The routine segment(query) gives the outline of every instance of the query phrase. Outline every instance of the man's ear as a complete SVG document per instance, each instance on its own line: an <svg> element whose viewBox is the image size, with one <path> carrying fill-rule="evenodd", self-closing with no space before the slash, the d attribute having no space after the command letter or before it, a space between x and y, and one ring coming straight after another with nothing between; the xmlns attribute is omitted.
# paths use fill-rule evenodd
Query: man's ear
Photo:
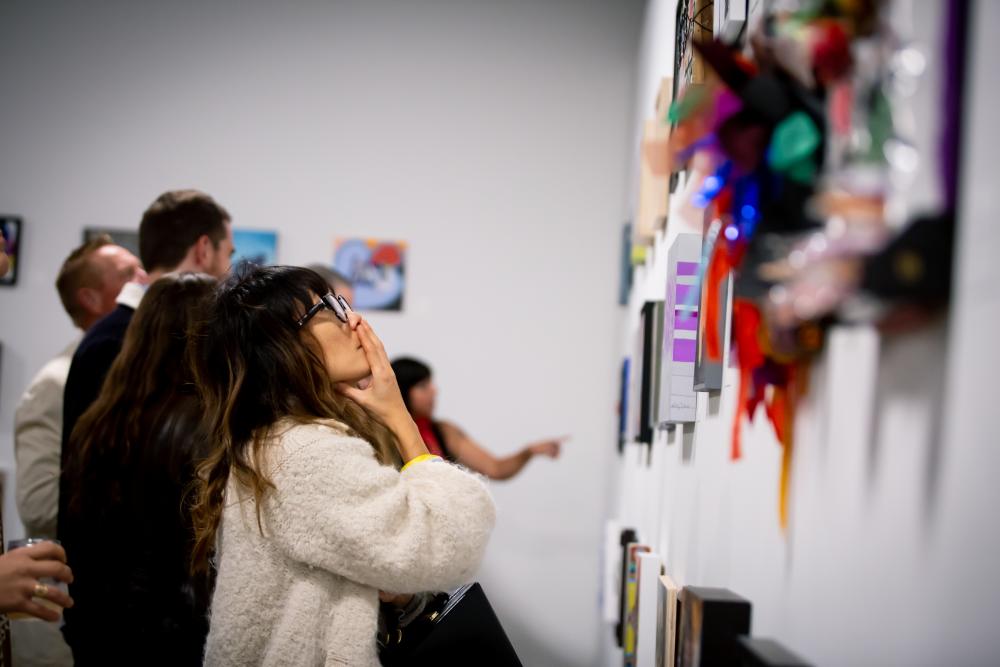
<svg viewBox="0 0 1000 667"><path fill-rule="evenodd" d="M86 287L79 287L76 292L76 299L78 304L88 313L92 315L100 313L103 305L101 295L97 289Z"/></svg>
<svg viewBox="0 0 1000 667"><path fill-rule="evenodd" d="M195 247L195 259L199 270L205 269L210 263L215 247L210 237L206 234L198 238Z"/></svg>

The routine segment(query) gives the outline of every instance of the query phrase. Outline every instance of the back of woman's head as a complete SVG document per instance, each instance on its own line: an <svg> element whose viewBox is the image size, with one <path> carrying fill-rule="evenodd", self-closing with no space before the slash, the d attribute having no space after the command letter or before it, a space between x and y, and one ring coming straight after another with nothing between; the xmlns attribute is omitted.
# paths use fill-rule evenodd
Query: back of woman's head
<svg viewBox="0 0 1000 667"><path fill-rule="evenodd" d="M72 446L67 462L67 476L71 489L105 490L113 500L120 491L119 481L112 475L107 484L98 484L90 477L115 468L111 464L125 465L130 459L135 444L144 442L177 404L178 397L192 381L186 361L187 335L191 326L201 318L206 302L216 283L214 278L201 274L185 273L167 275L153 283L148 289L127 330L121 351L110 368L98 398L77 422L71 435ZM71 505L78 508L83 495L73 492Z"/></svg>
<svg viewBox="0 0 1000 667"><path fill-rule="evenodd" d="M392 367L402 396L407 408L412 411L410 403L410 390L420 383L432 377L432 371L428 365L416 359L408 357L401 357L392 361Z"/></svg>
<svg viewBox="0 0 1000 667"><path fill-rule="evenodd" d="M285 418L302 424L319 419L336 419L346 426L347 432L369 441L383 463L396 463L391 434L358 406L338 393L320 355L307 342L308 330L297 328L296 323L320 296L330 291L326 280L310 269L287 266L264 267L245 265L219 286L207 315L195 338L192 360L196 383L205 405L206 428L212 436L214 450L199 470L198 493L195 507L196 543L193 563L196 570L205 566L221 516L225 488L230 476L255 495L259 524L261 499L271 485L265 466L266 446L276 423Z"/></svg>

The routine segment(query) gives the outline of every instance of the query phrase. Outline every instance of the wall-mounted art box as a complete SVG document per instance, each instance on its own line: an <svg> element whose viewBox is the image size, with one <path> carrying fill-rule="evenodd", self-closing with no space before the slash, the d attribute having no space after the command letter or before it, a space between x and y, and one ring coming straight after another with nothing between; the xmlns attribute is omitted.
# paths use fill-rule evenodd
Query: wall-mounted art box
<svg viewBox="0 0 1000 667"><path fill-rule="evenodd" d="M682 592L681 626L679 640L678 667L729 667L739 664L740 646L737 640L740 636L749 634L751 623L751 603L725 588L685 587Z"/></svg>
<svg viewBox="0 0 1000 667"><path fill-rule="evenodd" d="M698 274L701 251L701 237L696 234L679 234L668 250L668 273L664 307L661 372L660 379L658 418L660 425L695 422L697 395L694 388L694 375L696 355L698 316L700 301L698 294Z"/></svg>

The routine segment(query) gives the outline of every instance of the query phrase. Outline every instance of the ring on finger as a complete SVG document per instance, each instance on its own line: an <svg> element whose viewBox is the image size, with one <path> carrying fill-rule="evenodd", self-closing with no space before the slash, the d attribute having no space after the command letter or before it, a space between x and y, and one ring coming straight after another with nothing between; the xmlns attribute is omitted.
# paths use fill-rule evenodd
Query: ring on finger
<svg viewBox="0 0 1000 667"><path fill-rule="evenodd" d="M49 592L49 588L46 584L40 583L36 583L34 587L33 596L35 597L44 599L48 597Z"/></svg>

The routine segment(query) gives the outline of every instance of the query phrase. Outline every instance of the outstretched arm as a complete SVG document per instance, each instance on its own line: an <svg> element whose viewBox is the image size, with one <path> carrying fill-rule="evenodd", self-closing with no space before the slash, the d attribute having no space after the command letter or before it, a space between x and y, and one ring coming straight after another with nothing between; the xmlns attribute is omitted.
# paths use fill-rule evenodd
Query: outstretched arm
<svg viewBox="0 0 1000 667"><path fill-rule="evenodd" d="M514 454L504 457L496 457L473 440L455 425L443 421L440 426L445 441L445 445L459 463L494 480L505 480L517 475L534 456L541 455L556 459L559 455L561 443L567 438L559 438L530 443Z"/></svg>

